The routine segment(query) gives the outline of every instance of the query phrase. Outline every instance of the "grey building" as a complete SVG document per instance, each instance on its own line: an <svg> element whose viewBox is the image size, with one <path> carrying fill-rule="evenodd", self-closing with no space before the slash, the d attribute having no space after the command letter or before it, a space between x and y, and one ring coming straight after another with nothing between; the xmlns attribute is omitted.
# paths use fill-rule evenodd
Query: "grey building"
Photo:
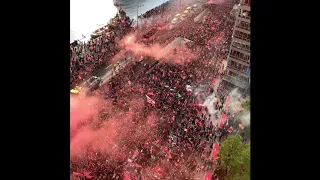
<svg viewBox="0 0 320 180"><path fill-rule="evenodd" d="M240 0L240 6L238 6L233 34L228 56L227 59L227 64L226 73L223 79L223 85L228 89L232 89L237 88L243 93L249 93L250 89L250 42L251 38L250 33L250 0Z"/></svg>

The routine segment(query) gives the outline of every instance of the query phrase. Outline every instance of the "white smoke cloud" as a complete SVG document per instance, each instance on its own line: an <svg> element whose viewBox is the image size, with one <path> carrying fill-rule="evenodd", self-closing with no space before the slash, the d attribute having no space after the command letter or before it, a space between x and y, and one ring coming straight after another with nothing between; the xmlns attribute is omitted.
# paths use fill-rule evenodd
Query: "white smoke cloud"
<svg viewBox="0 0 320 180"><path fill-rule="evenodd" d="M246 126L250 125L250 110L247 110L243 111L244 108L243 108L242 104L246 101L238 91L238 89L236 88L231 91L229 95L230 99L230 103L229 104L228 109L231 114L238 114L239 119L244 126Z"/></svg>
<svg viewBox="0 0 320 180"><path fill-rule="evenodd" d="M244 126L249 126L250 124L250 111L245 111L241 112L241 113L239 117L240 120Z"/></svg>
<svg viewBox="0 0 320 180"><path fill-rule="evenodd" d="M215 103L216 103L218 99L216 98L214 93L213 93L207 97L203 104L203 106L207 107L208 111L209 114L212 115L216 114L219 111L214 108L215 107Z"/></svg>

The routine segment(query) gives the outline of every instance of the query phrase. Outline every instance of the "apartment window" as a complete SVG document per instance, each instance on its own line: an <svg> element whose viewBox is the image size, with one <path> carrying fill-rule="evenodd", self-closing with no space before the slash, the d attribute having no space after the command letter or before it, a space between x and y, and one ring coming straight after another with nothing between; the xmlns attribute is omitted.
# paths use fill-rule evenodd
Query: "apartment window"
<svg viewBox="0 0 320 180"><path fill-rule="evenodd" d="M251 15L250 11L245 10L241 10L238 16L242 18L249 19L250 19Z"/></svg>
<svg viewBox="0 0 320 180"><path fill-rule="evenodd" d="M233 42L233 44L232 45L237 48L240 49L247 51L250 51L250 45L244 44L237 42Z"/></svg>
<svg viewBox="0 0 320 180"><path fill-rule="evenodd" d="M248 83L249 83L249 78L246 77L242 77L241 75L241 81Z"/></svg>
<svg viewBox="0 0 320 180"><path fill-rule="evenodd" d="M238 42L233 42L233 44L232 45L237 48L240 49L247 51L250 51L250 45L243 44Z"/></svg>
<svg viewBox="0 0 320 180"><path fill-rule="evenodd" d="M231 71L227 71L229 72L227 74L232 77L236 77L237 75Z"/></svg>
<svg viewBox="0 0 320 180"><path fill-rule="evenodd" d="M230 56L236 59L238 59L244 61L248 61L250 58L250 56L234 50L233 48L230 53Z"/></svg>
<svg viewBox="0 0 320 180"><path fill-rule="evenodd" d="M250 55L244 55L243 58L243 60L248 61L250 60Z"/></svg>
<svg viewBox="0 0 320 180"><path fill-rule="evenodd" d="M250 38L251 38L250 34L249 34L239 31L236 30L234 33L234 37L235 37L242 40L249 42L250 42Z"/></svg>
<svg viewBox="0 0 320 180"><path fill-rule="evenodd" d="M244 82L248 82L247 81L248 78L241 76L240 75L240 80Z"/></svg>
<svg viewBox="0 0 320 180"><path fill-rule="evenodd" d="M250 31L250 23L242 21L240 21L237 25L236 27Z"/></svg>

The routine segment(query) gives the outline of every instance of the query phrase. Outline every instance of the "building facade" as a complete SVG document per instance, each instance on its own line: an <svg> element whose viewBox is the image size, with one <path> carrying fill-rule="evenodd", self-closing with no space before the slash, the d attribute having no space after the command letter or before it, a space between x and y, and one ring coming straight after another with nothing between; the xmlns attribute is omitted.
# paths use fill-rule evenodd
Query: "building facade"
<svg viewBox="0 0 320 180"><path fill-rule="evenodd" d="M227 89L231 89L238 88L240 92L245 93L249 93L250 89L250 42L251 38L250 33L250 0L240 0L240 5L238 8L232 39L227 60L227 67L225 76L223 78L223 84Z"/></svg>

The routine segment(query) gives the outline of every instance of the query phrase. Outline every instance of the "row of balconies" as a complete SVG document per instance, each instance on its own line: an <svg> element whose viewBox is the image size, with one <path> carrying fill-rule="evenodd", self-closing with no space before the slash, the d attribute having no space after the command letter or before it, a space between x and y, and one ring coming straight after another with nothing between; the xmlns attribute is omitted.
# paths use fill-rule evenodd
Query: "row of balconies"
<svg viewBox="0 0 320 180"><path fill-rule="evenodd" d="M251 40L251 38L242 37L240 36L234 35L233 38L235 38L239 39L243 41L250 42Z"/></svg>
<svg viewBox="0 0 320 180"><path fill-rule="evenodd" d="M228 55L234 59L241 60L239 61L249 62L250 61L250 57L245 57L249 59L244 59L240 57L235 56L235 55L230 53L230 54Z"/></svg>
<svg viewBox="0 0 320 180"><path fill-rule="evenodd" d="M246 70L247 69L243 69L237 68L228 64L227 67L227 69L231 71L236 74L238 74L244 77L248 78L250 74L250 70L249 69L247 73Z"/></svg>
<svg viewBox="0 0 320 180"><path fill-rule="evenodd" d="M249 83L242 81L239 79L235 77L229 75L225 75L223 78L223 80L228 81L230 83L235 85L236 86L240 87L244 89L248 87Z"/></svg>
<svg viewBox="0 0 320 180"><path fill-rule="evenodd" d="M249 66L250 62L251 61L245 61L234 58L230 56L229 56L227 60L229 61L227 62L232 61L233 61L239 64L241 64L245 66Z"/></svg>
<svg viewBox="0 0 320 180"><path fill-rule="evenodd" d="M231 45L231 49L230 50L234 49L232 50L237 51L246 55L249 55L250 57L250 49L247 49L251 47L245 47L240 45L236 43L232 43Z"/></svg>
<svg viewBox="0 0 320 180"><path fill-rule="evenodd" d="M248 27L244 26L239 24L239 25L234 26L239 30L239 29L244 30L245 30L246 33L250 34L250 26Z"/></svg>

